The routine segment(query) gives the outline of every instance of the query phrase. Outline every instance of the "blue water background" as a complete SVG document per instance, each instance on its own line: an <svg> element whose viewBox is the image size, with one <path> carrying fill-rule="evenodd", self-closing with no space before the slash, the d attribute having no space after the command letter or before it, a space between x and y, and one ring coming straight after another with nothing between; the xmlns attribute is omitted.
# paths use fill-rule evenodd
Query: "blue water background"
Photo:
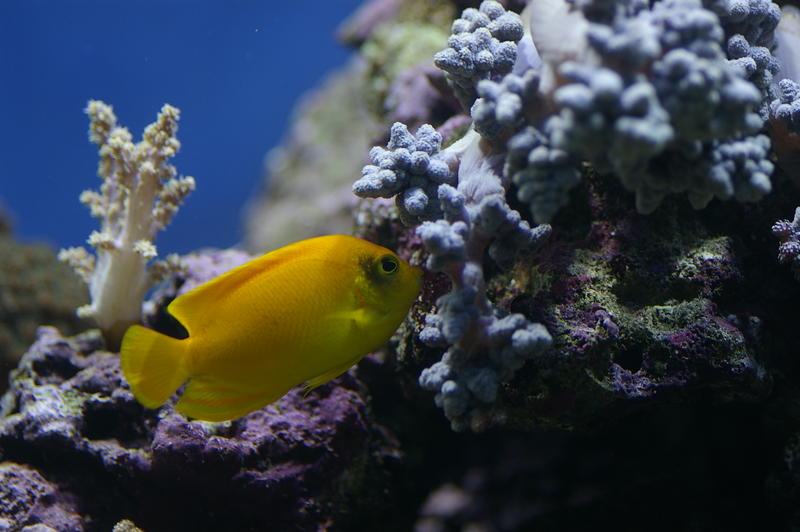
<svg viewBox="0 0 800 532"><path fill-rule="evenodd" d="M159 233L156 243L160 254L189 251L207 246L224 247L236 244L242 237L242 207L261 183L264 154L278 143L287 127L293 106L302 94L319 83L329 71L344 63L351 52L335 41L335 28L359 5L360 0L313 0L300 2L265 0L113 0L97 1L49 0L0 0L0 199L14 216L15 234L25 240L43 240L56 247L83 245L89 233L99 225L77 198L84 188L98 188L96 147L88 141L88 120L83 111L89 99L100 99L113 105L120 124L128 127L138 142L144 127L154 120L164 102L180 107L180 153L173 160L180 174L195 176L197 187L168 229Z"/></svg>

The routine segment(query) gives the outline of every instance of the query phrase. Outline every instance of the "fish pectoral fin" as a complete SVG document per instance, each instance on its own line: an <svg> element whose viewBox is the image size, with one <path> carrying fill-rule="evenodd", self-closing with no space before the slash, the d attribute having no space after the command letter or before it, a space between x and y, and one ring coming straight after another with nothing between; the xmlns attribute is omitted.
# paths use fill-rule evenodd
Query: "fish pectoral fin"
<svg viewBox="0 0 800 532"><path fill-rule="evenodd" d="M208 421L223 421L237 418L261 408L283 396L289 390L267 390L255 391L243 389L234 383L225 382L205 377L194 377L189 382L176 406L177 410L188 417Z"/></svg>
<svg viewBox="0 0 800 532"><path fill-rule="evenodd" d="M345 364L338 366L307 381L304 387L304 394L307 395L314 389L339 376L345 372L362 358L361 356L349 361Z"/></svg>
<svg viewBox="0 0 800 532"><path fill-rule="evenodd" d="M331 313L328 318L333 320L342 321L348 323L353 330L366 329L374 322L375 312L365 307L360 307L355 309Z"/></svg>

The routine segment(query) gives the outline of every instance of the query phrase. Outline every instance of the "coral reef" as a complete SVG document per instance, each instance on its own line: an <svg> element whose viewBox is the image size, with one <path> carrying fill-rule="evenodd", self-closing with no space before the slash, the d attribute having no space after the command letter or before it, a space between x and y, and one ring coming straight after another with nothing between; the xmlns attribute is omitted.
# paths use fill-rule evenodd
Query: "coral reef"
<svg viewBox="0 0 800 532"><path fill-rule="evenodd" d="M618 11L610 24L591 23L586 32L590 59L550 66L569 81L551 92L560 112L539 126L555 147L590 161L598 171L612 171L628 190L635 191L638 212L652 213L667 194L686 191L693 206L701 209L714 197L755 201L769 191L772 167L763 144L769 144L767 137L756 135L763 124L757 112L768 93L769 83L760 88L748 82L744 67L731 68L731 55L726 56L722 43L724 36L739 27L725 17L719 18L697 1L667 0L629 15ZM775 27L765 23L757 42L770 37ZM675 171L675 164L681 164L680 171ZM733 39L745 39L737 33Z"/></svg>
<svg viewBox="0 0 800 532"><path fill-rule="evenodd" d="M385 352L366 358L356 369L306 396L294 391L274 406L227 424L190 423L167 406L148 412L134 401L120 375L116 355L103 351L96 332L68 339L45 327L15 373L0 417L0 501L9 501L2 526L131 530L275 529L498 530L623 530L790 529L800 523L800 364L796 355L798 224L798 136L792 131L798 78L787 41L786 14L776 30L778 7L770 1L664 0L583 0L520 2L373 0L347 28L345 37L360 48L362 62L299 116L284 153L273 160L274 192L313 207L308 220L321 220L347 208L343 179L354 180L356 234L385 245L426 270L422 297ZM173 273L145 305L144 322L178 337L183 331L163 310L173 297L247 259L246 253L226 251L183 257L187 271ZM443 28L465 8L449 43Z"/></svg>
<svg viewBox="0 0 800 532"><path fill-rule="evenodd" d="M193 177L177 177L176 168L167 162L181 148L176 136L179 110L169 105L164 105L156 121L145 129L142 141L134 145L130 132L117 124L117 119L111 106L99 101L89 101L86 111L90 118L90 140L98 145L100 158L98 174L103 181L100 191L86 190L81 195L81 201L91 209L91 215L102 219L101 229L91 234L87 242L98 250L96 258L81 247L66 248L59 253L59 259L70 264L89 286L91 303L79 309L79 315L94 318L102 330L111 349L116 349L129 325L140 322L142 301L147 290L180 266L175 255L147 266L148 262L158 256L154 242L156 233L168 225L185 198L196 187Z"/></svg>
<svg viewBox="0 0 800 532"><path fill-rule="evenodd" d="M376 146L369 154L375 164L364 167L361 178L353 186L354 193L362 197L395 197L400 219L409 226L423 221L417 232L429 253L426 266L432 271L444 271L451 279L453 291L437 300L438 312L428 316L420 337L428 344L436 346L452 346L437 363L420 376L420 385L436 392L436 400L457 430L470 426L477 429L496 423L494 414L483 407L494 402L500 382L508 380L526 359L537 355L549 346L550 336L541 325L531 323L523 316L495 308L486 297L482 266L485 251L499 264L508 266L520 252L536 248L549 235L549 226L532 227L505 203L501 178L486 160L477 135L473 132L445 150L440 151L442 136L429 126L422 126L413 137L402 124L395 123L387 150Z"/></svg>
<svg viewBox="0 0 800 532"><path fill-rule="evenodd" d="M694 0L664 0L656 3L554 2L532 5L519 17L494 1L483 1L478 10L469 8L453 24L449 47L435 56L455 95L472 116L474 128L443 149L441 135L427 123L413 137L403 123L394 123L387 148L375 147L352 191L361 198L395 197L401 222L413 227L427 254L428 269L447 273L453 286L449 295L437 290L436 306L421 315L417 326L419 342L445 350L441 360L421 372L420 385L436 392L435 400L456 429L494 425L573 424L569 419L540 419L529 414L552 386L574 393L569 418L583 409L578 404L585 399L596 413L606 401L576 385L582 372L613 395L634 398L651 397L661 386L690 388L713 384L717 370L726 387L751 389L743 394L758 398L769 389L769 378L740 330L718 311L713 294L684 292L652 302L627 303L624 270L607 270L606 264L626 265L628 273L641 269L631 263L639 253L670 257L650 286L671 294L669 278L681 276L675 265L704 272L706 284L725 285L737 277L733 250L725 235L703 236L702 226L676 224L674 208L657 218L676 232L669 237L657 233L643 246L626 214L607 212L606 191L616 188L602 176L614 176L625 189L634 192L637 212L650 215L673 193L686 192L693 208L705 208L713 198L756 202L772 189L771 139L761 131L777 62L772 54L780 11L771 1L739 6ZM554 221L580 183L589 188L594 207L588 215L606 225L593 228L594 246L556 238L539 258L532 258L551 230L547 225L531 226L515 208L521 202L528 205L534 222ZM520 283L522 273L533 285L514 288L530 302L520 314L498 302L507 290L494 289L486 271L513 269L501 282ZM615 364L613 355L594 372L582 357L604 343L617 353L635 352L640 364ZM500 386L522 368L527 378L516 385L524 404L509 408ZM574 251L569 265L554 263L553 249L565 245ZM565 37L547 27L569 27L577 39L562 47ZM681 353L681 369L660 360L664 353ZM615 248L626 241L627 257Z"/></svg>

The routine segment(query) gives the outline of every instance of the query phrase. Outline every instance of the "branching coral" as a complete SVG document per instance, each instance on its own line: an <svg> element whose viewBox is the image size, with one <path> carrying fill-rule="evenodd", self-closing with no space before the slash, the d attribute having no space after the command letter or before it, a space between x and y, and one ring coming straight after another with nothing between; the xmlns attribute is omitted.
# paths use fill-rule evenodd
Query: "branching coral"
<svg viewBox="0 0 800 532"><path fill-rule="evenodd" d="M402 219L409 225L425 220L431 220L441 217L442 212L436 197L436 190L440 184L455 184L455 176L440 152L442 136L429 125L421 126L414 137L403 123L395 123L391 129L391 134L387 149L377 146L370 151L370 158L373 164L365 166L362 171L362 176L353 186L354 194L363 197L396 197L396 202Z"/></svg>
<svg viewBox="0 0 800 532"><path fill-rule="evenodd" d="M721 26L725 32L724 47L731 63L762 92L765 105L770 100L770 85L774 75L779 69L779 65L773 54L776 45L775 30L781 18L781 10L775 3L768 0L704 0L703 5L719 17ZM762 114L766 113L766 108L762 107Z"/></svg>
<svg viewBox="0 0 800 532"><path fill-rule="evenodd" d="M134 144L130 132L118 125L112 107L100 101L89 101L86 111L90 118L90 140L98 145L100 159L98 174L103 181L99 192L91 190L84 191L79 199L91 209L91 215L101 219L101 228L90 235L88 243L96 248L97 258L81 247L65 249L59 253L59 259L70 264L90 288L91 304L79 309L79 315L93 317L101 328L110 348L118 346L127 327L140 321L142 301L147 290L168 273L181 267L177 255L169 255L166 260L147 263L158 256L154 242L157 232L169 224L185 198L196 187L193 177L177 177L176 168L167 162L178 151L180 144L176 137L179 110L169 105L164 105L156 121L145 128L142 141Z"/></svg>
<svg viewBox="0 0 800 532"><path fill-rule="evenodd" d="M469 8L452 24L452 34L448 42L448 48L435 55L435 65L445 71L454 88L455 94L467 110L476 98L476 85L480 80L493 78L510 72L516 59L517 48L516 43L523 36L523 25L518 15L507 11L497 1L483 1L479 9Z"/></svg>
<svg viewBox="0 0 800 532"><path fill-rule="evenodd" d="M669 193L687 192L694 207L703 208L713 197L757 200L771 189L768 177L772 171L762 137L757 135L763 124L759 113L769 93L769 82L752 82L754 68L761 68L760 79L767 79L777 64L770 52L774 38L774 9L768 1L762 9L754 4L742 17L732 6L716 6L725 23L698 0L665 0L648 5L641 2L573 2L571 11L566 3L553 0L529 6L524 16L543 61L541 68L518 60L512 72L501 79L480 81L477 86L478 99L471 109L475 128L503 152L503 142L508 142L507 176L520 186L518 198L529 205L535 221L547 222L568 199L568 192L578 181L580 161L589 161L597 171L615 173L626 188L635 192L638 211L651 213ZM728 193L737 186L729 172L709 174L720 160L731 160L730 144L737 145L737 157L743 153L764 155L741 169L751 173L738 180L750 184L747 193ZM663 173L664 160L686 160L686 153L705 174L693 170L692 177ZM568 26L570 44L563 44L565 37L552 27ZM726 177L726 183L712 183ZM723 45L729 43L727 57Z"/></svg>
<svg viewBox="0 0 800 532"><path fill-rule="evenodd" d="M513 136L507 144L508 152L504 169L505 174L511 177L518 190L517 195L519 200L529 205L530 210L535 220L550 220L561 207L567 202L569 190L579 183L581 176L576 158L563 149L553 148L547 136L530 126Z"/></svg>
<svg viewBox="0 0 800 532"><path fill-rule="evenodd" d="M473 105L471 112L475 129L486 138L494 140L501 140L510 133L518 129L523 122L523 102L530 102L537 97L539 85L539 73L531 69L522 76L511 74L505 76L500 83L489 80L483 80L478 83L477 90L479 97Z"/></svg>
<svg viewBox="0 0 800 532"><path fill-rule="evenodd" d="M437 300L438 312L427 316L421 340L434 347L449 347L440 362L425 370L419 379L422 387L436 392L436 401L444 410L455 430L484 428L498 421L490 408L501 382L508 381L527 359L545 351L550 344L550 335L541 324L531 323L522 314L511 314L493 305L487 298L483 270L484 252L500 266L509 266L520 252L532 250L549 235L550 226L542 225L532 228L506 203L504 181L497 168L498 160L486 152L479 135L473 130L443 152L439 150L440 139L430 126L423 126L417 134L417 142L426 138L435 139L433 143L425 143L425 160L449 163L434 174L441 178L427 180L424 193L426 205L436 207L419 211L419 218L401 217L410 226L422 220L417 232L429 253L427 269L446 273L452 282L451 292ZM382 170L375 166L366 166L362 178L353 185L354 192L361 197L384 197L396 194L401 214L406 211L414 190L423 190L420 186L413 187L403 173L398 174L397 161L405 161L412 140L402 124L394 124L389 145L390 151L375 147L371 153L374 161L379 153L387 160ZM457 182L443 177L457 175ZM405 169L414 165L404 162L401 167ZM409 142L397 142L404 137Z"/></svg>
<svg viewBox="0 0 800 532"><path fill-rule="evenodd" d="M771 102L770 109L770 114L771 118L784 122L791 133L800 134L800 85L791 79L785 78L778 83L779 93L777 98Z"/></svg>
<svg viewBox="0 0 800 532"><path fill-rule="evenodd" d="M440 361L424 371L418 380L423 388L436 392L436 404L442 407L456 431L467 427L477 430L498 422L490 407L495 400L500 383L508 381L527 359L541 354L550 346L551 337L543 325L531 322L521 314L511 314L492 305L486 297L483 268L484 252L488 246L489 255L500 265L510 265L518 251L535 249L550 233L550 227L544 224L531 229L505 202L501 178L492 170L490 161L475 152L480 149L478 139L467 136L464 140L470 141L460 161L458 189L443 184L438 190L446 219L423 223L417 231L429 253L427 265L430 270L446 272L452 283L451 292L437 300L438 313L426 316L426 327L420 334L421 340L434 347L449 347Z"/></svg>
<svg viewBox="0 0 800 532"><path fill-rule="evenodd" d="M626 188L636 192L638 210L643 213L652 212L667 194L688 191L694 207L703 208L713 196L713 191L733 188L731 180L709 192L705 179L688 179L660 172L661 165L653 164L655 158L684 150L687 143L709 143L704 147L696 146L691 150L712 160L729 158L729 154L716 152L720 142L736 141L738 146L751 145L754 153L764 140L752 135L763 126L757 111L763 96L739 71L731 68L721 46L724 33L717 17L695 0L665 0L654 4L650 10L638 10L634 16L616 16L611 24L591 24L586 35L595 59L584 62L568 61L558 69L570 83L556 89L552 95L562 110L545 125L555 147L589 160L599 171L614 171ZM764 151L763 156L756 164L758 175L748 176L745 181L757 183L748 199L757 199L770 190L769 180L760 177L773 171ZM733 194L716 194L724 200ZM717 173L715 179L727 176Z"/></svg>

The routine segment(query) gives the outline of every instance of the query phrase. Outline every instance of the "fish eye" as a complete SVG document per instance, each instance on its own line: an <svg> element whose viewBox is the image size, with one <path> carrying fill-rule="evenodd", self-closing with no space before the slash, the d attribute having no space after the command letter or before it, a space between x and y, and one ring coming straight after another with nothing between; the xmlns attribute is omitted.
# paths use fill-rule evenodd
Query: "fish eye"
<svg viewBox="0 0 800 532"><path fill-rule="evenodd" d="M399 263L397 259L392 256L388 255L381 258L379 262L379 266L381 273L386 274L392 274L396 272L399 267Z"/></svg>

